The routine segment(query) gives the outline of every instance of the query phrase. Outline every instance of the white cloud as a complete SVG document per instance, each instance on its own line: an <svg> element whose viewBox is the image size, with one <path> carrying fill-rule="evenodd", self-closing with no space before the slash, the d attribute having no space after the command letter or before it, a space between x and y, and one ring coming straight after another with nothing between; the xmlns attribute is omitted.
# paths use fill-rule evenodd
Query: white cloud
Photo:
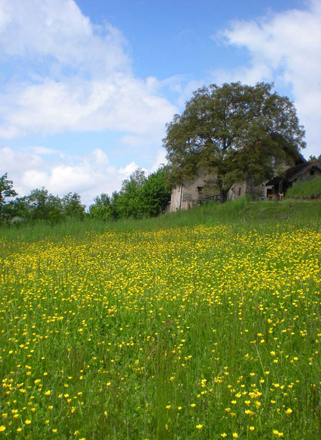
<svg viewBox="0 0 321 440"><path fill-rule="evenodd" d="M26 87L19 93L13 92L2 97L5 103L0 104L3 109L2 115L3 123L0 127L0 135L5 138L36 132L44 134L51 134L67 130L78 131L105 130L144 134L155 132L159 135L163 132L165 124L175 112L175 107L165 99L159 96L148 87L145 81L122 75L118 75L105 80L90 80L68 79L64 83L48 80L38 85L30 85Z"/></svg>
<svg viewBox="0 0 321 440"><path fill-rule="evenodd" d="M93 26L88 17L84 16L73 0L1 0L0 7L0 46L3 55L17 56L27 58L29 62L35 62L34 56L38 57L38 63L46 57L51 57L53 61L65 66L97 72L101 69L103 74L116 69L122 70L130 68L130 62L123 49L125 39L117 29L107 24L103 27Z"/></svg>
<svg viewBox="0 0 321 440"><path fill-rule="evenodd" d="M98 166L105 165L108 163L108 157L105 152L104 152L100 149L95 149L93 152L93 154L95 161Z"/></svg>
<svg viewBox="0 0 321 440"><path fill-rule="evenodd" d="M88 18L84 16L73 0L0 0L0 48L2 64L12 73L12 79L8 80L0 89L0 138L13 138L39 132L44 135L67 131L98 131L107 130L147 136L151 133L160 140L164 130L165 123L172 118L177 109L160 94L158 81L153 76L145 80L135 77L131 70L131 61L126 52L126 41L117 29L107 24L102 27L94 26ZM25 67L20 69L20 63Z"/></svg>
<svg viewBox="0 0 321 440"><path fill-rule="evenodd" d="M61 197L70 192L76 192L80 194L83 203L88 206L93 203L93 199L102 193L106 193L111 195L113 191L120 190L123 181L129 177L139 166L136 162L132 161L126 165L118 168L110 163L106 154L102 149L96 149L88 154L75 156L69 155L65 155L62 159L59 151L44 148L36 147L37 153L26 152L24 149L14 150L8 147L0 148L0 176L6 172L8 173L8 178L13 181L14 187L20 196L29 194L31 190L44 187L51 193ZM156 163L149 170L141 167L147 175L151 172L155 171ZM48 149L51 152L50 156L46 154ZM157 159L161 158L160 151Z"/></svg>
<svg viewBox="0 0 321 440"><path fill-rule="evenodd" d="M253 21L236 21L231 24L230 28L226 29L221 33L227 45L231 45L240 48L245 48L248 52L250 59L249 64L241 66L231 71L226 71L219 69L213 72L215 81L220 82L239 81L251 84L260 81L275 81L275 89L289 87L295 103L301 123L305 126L308 146L305 154L320 154L321 127L319 122L321 115L321 2L316 1L310 1L308 10L290 10L280 13L270 13L267 17Z"/></svg>
<svg viewBox="0 0 321 440"><path fill-rule="evenodd" d="M152 173L158 170L161 165L164 165L168 163L167 159L166 158L166 153L165 149L163 149L158 151L156 158L154 162L149 171Z"/></svg>
<svg viewBox="0 0 321 440"><path fill-rule="evenodd" d="M119 170L120 175L123 176L123 179L127 179L139 166L133 161L124 167L121 167Z"/></svg>
<svg viewBox="0 0 321 440"><path fill-rule="evenodd" d="M27 149L39 155L46 155L44 156L53 155L58 155L62 158L65 156L64 153L60 153L62 152L56 149L49 148L38 146L34 146L36 147L30 147Z"/></svg>
<svg viewBox="0 0 321 440"><path fill-rule="evenodd" d="M112 152L118 148L127 151L134 150L139 157L153 161L153 151L158 148L164 135L165 125L178 110L161 93L166 84L153 77L136 78L131 69L131 60L126 52L126 40L118 29L110 25L96 26L80 10L74 0L0 0L0 61L4 72L0 86L0 138L10 139L13 146L16 138L36 134L47 136L68 131L80 132L106 131L119 133L120 142L113 146L106 135L106 142ZM52 148L45 148L40 145L30 147L0 147L0 175L7 172L20 196L27 195L32 189L44 187L52 194L62 196L71 191L80 193L83 203L90 205L94 197L104 192L109 194L121 188L122 181L130 176L140 165L128 158L126 163L117 167L111 163L114 157L101 148L92 149L91 153L75 155Z"/></svg>

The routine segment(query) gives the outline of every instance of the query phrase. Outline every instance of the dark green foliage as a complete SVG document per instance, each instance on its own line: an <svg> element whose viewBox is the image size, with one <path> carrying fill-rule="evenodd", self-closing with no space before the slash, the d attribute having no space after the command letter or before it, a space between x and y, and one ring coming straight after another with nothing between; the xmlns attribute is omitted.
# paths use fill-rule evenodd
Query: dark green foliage
<svg viewBox="0 0 321 440"><path fill-rule="evenodd" d="M13 188L13 182L7 178L7 173L0 177L0 225L10 220L13 214L12 201L7 201L6 199L17 196L16 192Z"/></svg>
<svg viewBox="0 0 321 440"><path fill-rule="evenodd" d="M94 204L90 206L89 211L90 217L100 219L104 220L108 220L112 219L112 208L111 199L107 194L103 193L101 195L96 197L94 200Z"/></svg>
<svg viewBox="0 0 321 440"><path fill-rule="evenodd" d="M171 171L172 183L177 184L183 183L184 179L194 177L199 170L214 176L216 186L223 202L231 185L238 180L244 180L253 185L269 179L273 176L272 158L283 160L298 153L299 149L305 147L303 127L299 123L293 103L286 97L282 97L272 90L272 84L260 83L253 87L234 82L220 87L213 85L199 89L187 103L185 111L181 115L175 115L174 120L167 125L167 135L163 142L166 149Z"/></svg>
<svg viewBox="0 0 321 440"><path fill-rule="evenodd" d="M144 214L144 209L143 202L141 194L146 178L144 171L138 168L130 177L123 182L121 190L116 205L119 218L127 218L131 217L136 218L141 218Z"/></svg>
<svg viewBox="0 0 321 440"><path fill-rule="evenodd" d="M166 173L165 169L161 169L150 175L148 177L141 188L141 198L143 205L143 211L144 215L152 217L156 216L165 210L170 200L170 189L166 181Z"/></svg>
<svg viewBox="0 0 321 440"><path fill-rule="evenodd" d="M105 220L114 220L126 218L132 218L137 219L145 217L151 217L156 216L164 211L170 199L171 192L166 180L166 170L162 168L146 177L144 171L137 169L130 177L123 182L121 190L113 193L111 197L105 194L102 194L94 199L94 204L89 207L90 217Z"/></svg>
<svg viewBox="0 0 321 440"><path fill-rule="evenodd" d="M311 162L320 162L321 164L321 154L317 157L314 155L310 155L308 161Z"/></svg>
<svg viewBox="0 0 321 440"><path fill-rule="evenodd" d="M30 195L26 197L26 200L28 208L28 215L29 219L34 220L43 220L47 221L51 223L57 223L63 219L63 211L62 202L60 198L51 194L44 188L40 189L36 189L31 191Z"/></svg>
<svg viewBox="0 0 321 440"><path fill-rule="evenodd" d="M70 218L74 218L79 220L83 220L85 215L85 206L81 204L81 199L79 194L70 192L62 198L62 208L64 216Z"/></svg>
<svg viewBox="0 0 321 440"><path fill-rule="evenodd" d="M52 195L44 188L32 190L30 194L26 196L7 201L4 199L18 196L13 187L12 181L7 180L7 173L0 178L0 224L6 224L9 226L20 226L22 223L39 221L48 223L52 225L67 219L83 220L85 216L85 206L81 204L81 200L79 194L70 192L61 199L57 196Z"/></svg>

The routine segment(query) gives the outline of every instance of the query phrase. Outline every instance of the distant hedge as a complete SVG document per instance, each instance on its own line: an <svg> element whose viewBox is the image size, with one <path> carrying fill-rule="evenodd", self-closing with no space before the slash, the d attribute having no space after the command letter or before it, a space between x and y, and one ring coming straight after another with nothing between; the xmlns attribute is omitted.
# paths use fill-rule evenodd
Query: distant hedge
<svg viewBox="0 0 321 440"><path fill-rule="evenodd" d="M286 196L288 198L311 199L321 198L321 177L319 177L314 179L297 184L291 188L287 191Z"/></svg>

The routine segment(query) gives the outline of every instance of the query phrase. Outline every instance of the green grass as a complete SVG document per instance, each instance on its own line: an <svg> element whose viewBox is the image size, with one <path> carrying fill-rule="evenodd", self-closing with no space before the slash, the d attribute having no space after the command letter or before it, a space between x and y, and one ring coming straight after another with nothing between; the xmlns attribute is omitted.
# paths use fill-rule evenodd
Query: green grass
<svg viewBox="0 0 321 440"><path fill-rule="evenodd" d="M88 218L83 221L72 220L52 226L42 222L8 228L0 228L0 239L17 244L20 240L27 241L32 241L49 238L53 241L72 236L81 238L86 233L100 234L110 230L121 232L136 231L150 231L184 226L229 224L234 225L262 226L263 228L270 222L277 222L284 227L289 223L301 226L319 225L321 218L321 203L317 200L285 200L281 202L267 201L253 202L246 198L240 198L223 204L211 203L196 207L188 211L181 210L173 213L167 213L158 217L138 220L132 219L124 219L108 222Z"/></svg>
<svg viewBox="0 0 321 440"><path fill-rule="evenodd" d="M222 205L209 204L189 211L165 215L155 219L109 223L93 222L68 223L51 227L45 225L0 231L0 436L7 439L163 440L273 439L314 440L321 437L320 409L321 329L320 266L321 262L320 203L316 201L250 202L244 199Z"/></svg>
<svg viewBox="0 0 321 440"><path fill-rule="evenodd" d="M287 198L300 199L321 199L321 177L319 177L308 181L297 184L291 188L287 191L286 196Z"/></svg>

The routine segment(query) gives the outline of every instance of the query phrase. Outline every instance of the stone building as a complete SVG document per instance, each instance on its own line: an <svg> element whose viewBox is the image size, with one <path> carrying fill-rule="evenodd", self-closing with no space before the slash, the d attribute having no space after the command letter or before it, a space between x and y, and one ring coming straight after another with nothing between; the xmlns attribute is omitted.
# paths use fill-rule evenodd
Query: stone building
<svg viewBox="0 0 321 440"><path fill-rule="evenodd" d="M267 193L267 197L272 197L276 194L285 194L288 189L297 184L309 180L313 179L317 177L321 177L321 163L314 161L312 162L308 162L301 164L296 165L287 169L283 175L277 176L273 178L273 179L266 183Z"/></svg>
<svg viewBox="0 0 321 440"><path fill-rule="evenodd" d="M249 188L246 182L235 182L231 187L228 193L228 199L234 199L251 194L255 199L260 200L282 197L288 187L297 182L318 176L321 170L321 165L316 162L312 162L308 163L301 154L297 153L294 157L289 157L287 161L276 161L272 156L271 159L275 173L275 177L270 182L263 182L253 188ZM219 197L218 193L209 182L213 180L213 176L207 175L202 175L201 173L193 179L186 180L183 185L174 188L171 195L171 200L168 209L170 211L175 211L181 209L188 209L204 201L213 199L219 202Z"/></svg>
<svg viewBox="0 0 321 440"><path fill-rule="evenodd" d="M192 179L186 180L183 185L175 187L172 191L170 204L169 209L170 212L175 211L181 209L189 209L199 203L200 199L202 199L207 193L206 186L207 188L207 177L203 175L199 175Z"/></svg>

